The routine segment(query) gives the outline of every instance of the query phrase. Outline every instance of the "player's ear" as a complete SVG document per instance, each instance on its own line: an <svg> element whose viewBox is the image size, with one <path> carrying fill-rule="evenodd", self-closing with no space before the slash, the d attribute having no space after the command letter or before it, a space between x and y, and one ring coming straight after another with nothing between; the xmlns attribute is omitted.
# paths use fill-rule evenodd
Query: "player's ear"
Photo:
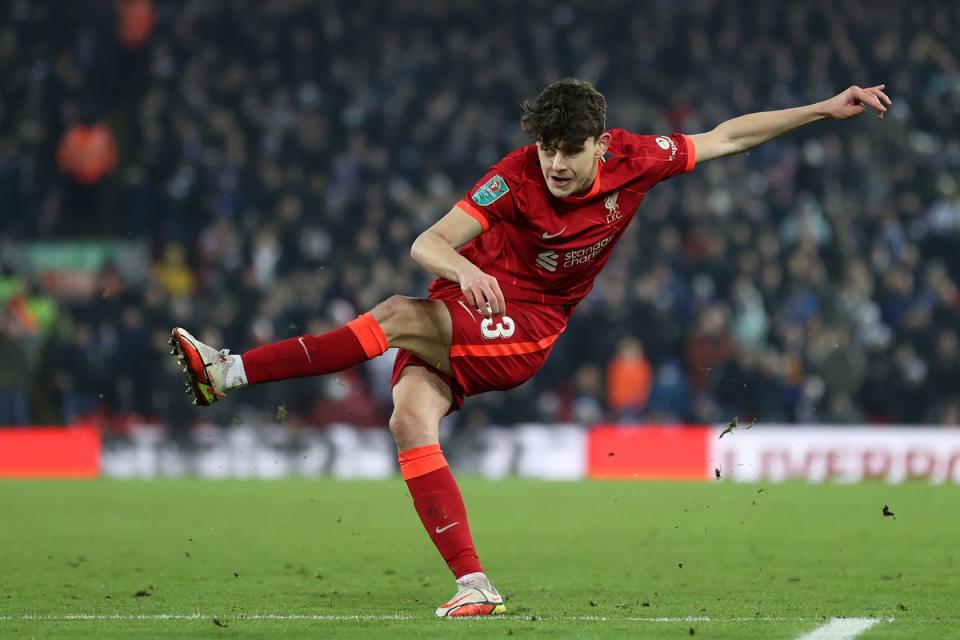
<svg viewBox="0 0 960 640"><path fill-rule="evenodd" d="M596 148L596 152L595 154L598 159L602 157L607 153L612 137L609 132L605 132L597 138Z"/></svg>

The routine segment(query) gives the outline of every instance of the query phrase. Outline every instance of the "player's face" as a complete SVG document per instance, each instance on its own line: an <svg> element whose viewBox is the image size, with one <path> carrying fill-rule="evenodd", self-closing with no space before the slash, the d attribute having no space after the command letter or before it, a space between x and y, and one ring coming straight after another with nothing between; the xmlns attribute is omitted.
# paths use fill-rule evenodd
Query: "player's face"
<svg viewBox="0 0 960 640"><path fill-rule="evenodd" d="M537 144L540 163L547 186L552 195L559 198L582 194L590 189L596 175L599 159L607 152L611 134L605 133L598 138L588 137L579 149L568 149L553 147L546 147L541 143Z"/></svg>

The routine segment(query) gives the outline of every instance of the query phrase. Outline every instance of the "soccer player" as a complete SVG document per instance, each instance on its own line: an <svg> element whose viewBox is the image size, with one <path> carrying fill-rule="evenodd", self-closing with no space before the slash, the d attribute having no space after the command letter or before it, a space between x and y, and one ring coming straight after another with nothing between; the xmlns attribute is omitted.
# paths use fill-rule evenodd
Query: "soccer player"
<svg viewBox="0 0 960 640"><path fill-rule="evenodd" d="M399 450L399 467L425 529L456 578L458 592L435 611L438 617L499 614L505 610L503 600L484 573L473 542L463 499L439 446L438 425L444 415L459 408L465 396L516 387L539 371L577 305L587 294L648 191L659 182L694 169L695 164L742 152L798 127L826 118L845 119L871 108L882 118L891 102L880 85L867 88L853 86L825 101L797 108L749 114L723 122L710 132L693 135L642 135L605 127L606 99L589 82L567 78L549 85L537 98L523 102L521 125L534 143L511 152L492 167L453 208L413 242L411 256L436 277L425 300L394 295L342 327L320 335L304 335L264 345L237 356L201 343L183 328L173 328L171 344L186 374L188 391L198 405L210 405L241 386L337 372L383 354L389 347L399 347L392 378L394 409L388 425Z"/></svg>

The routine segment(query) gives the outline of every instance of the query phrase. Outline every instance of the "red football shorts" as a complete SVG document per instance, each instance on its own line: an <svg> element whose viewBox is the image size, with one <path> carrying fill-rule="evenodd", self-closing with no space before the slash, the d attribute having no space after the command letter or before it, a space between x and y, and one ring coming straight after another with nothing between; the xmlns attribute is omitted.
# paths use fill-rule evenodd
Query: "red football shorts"
<svg viewBox="0 0 960 640"><path fill-rule="evenodd" d="M472 308L458 287L430 293L429 299L438 299L445 303L452 319L452 343L449 355L453 376L445 374L410 352L402 349L398 350L392 376L392 385L396 384L403 370L409 366L425 367L444 380L453 392L453 403L449 411L459 410L465 397L495 390L506 390L517 386L528 380L543 366L555 342L566 326L569 314L566 308L513 300L506 300L506 312L504 316L488 319Z"/></svg>

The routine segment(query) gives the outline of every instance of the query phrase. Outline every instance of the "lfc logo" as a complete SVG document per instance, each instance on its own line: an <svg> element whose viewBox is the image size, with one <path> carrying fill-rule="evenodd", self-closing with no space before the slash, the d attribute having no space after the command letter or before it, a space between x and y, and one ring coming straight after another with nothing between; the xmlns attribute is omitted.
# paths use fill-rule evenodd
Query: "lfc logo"
<svg viewBox="0 0 960 640"><path fill-rule="evenodd" d="M608 212L606 219L606 223L611 223L621 218L622 217L619 205L617 201L618 199L619 192L615 192L604 200L604 205Z"/></svg>

